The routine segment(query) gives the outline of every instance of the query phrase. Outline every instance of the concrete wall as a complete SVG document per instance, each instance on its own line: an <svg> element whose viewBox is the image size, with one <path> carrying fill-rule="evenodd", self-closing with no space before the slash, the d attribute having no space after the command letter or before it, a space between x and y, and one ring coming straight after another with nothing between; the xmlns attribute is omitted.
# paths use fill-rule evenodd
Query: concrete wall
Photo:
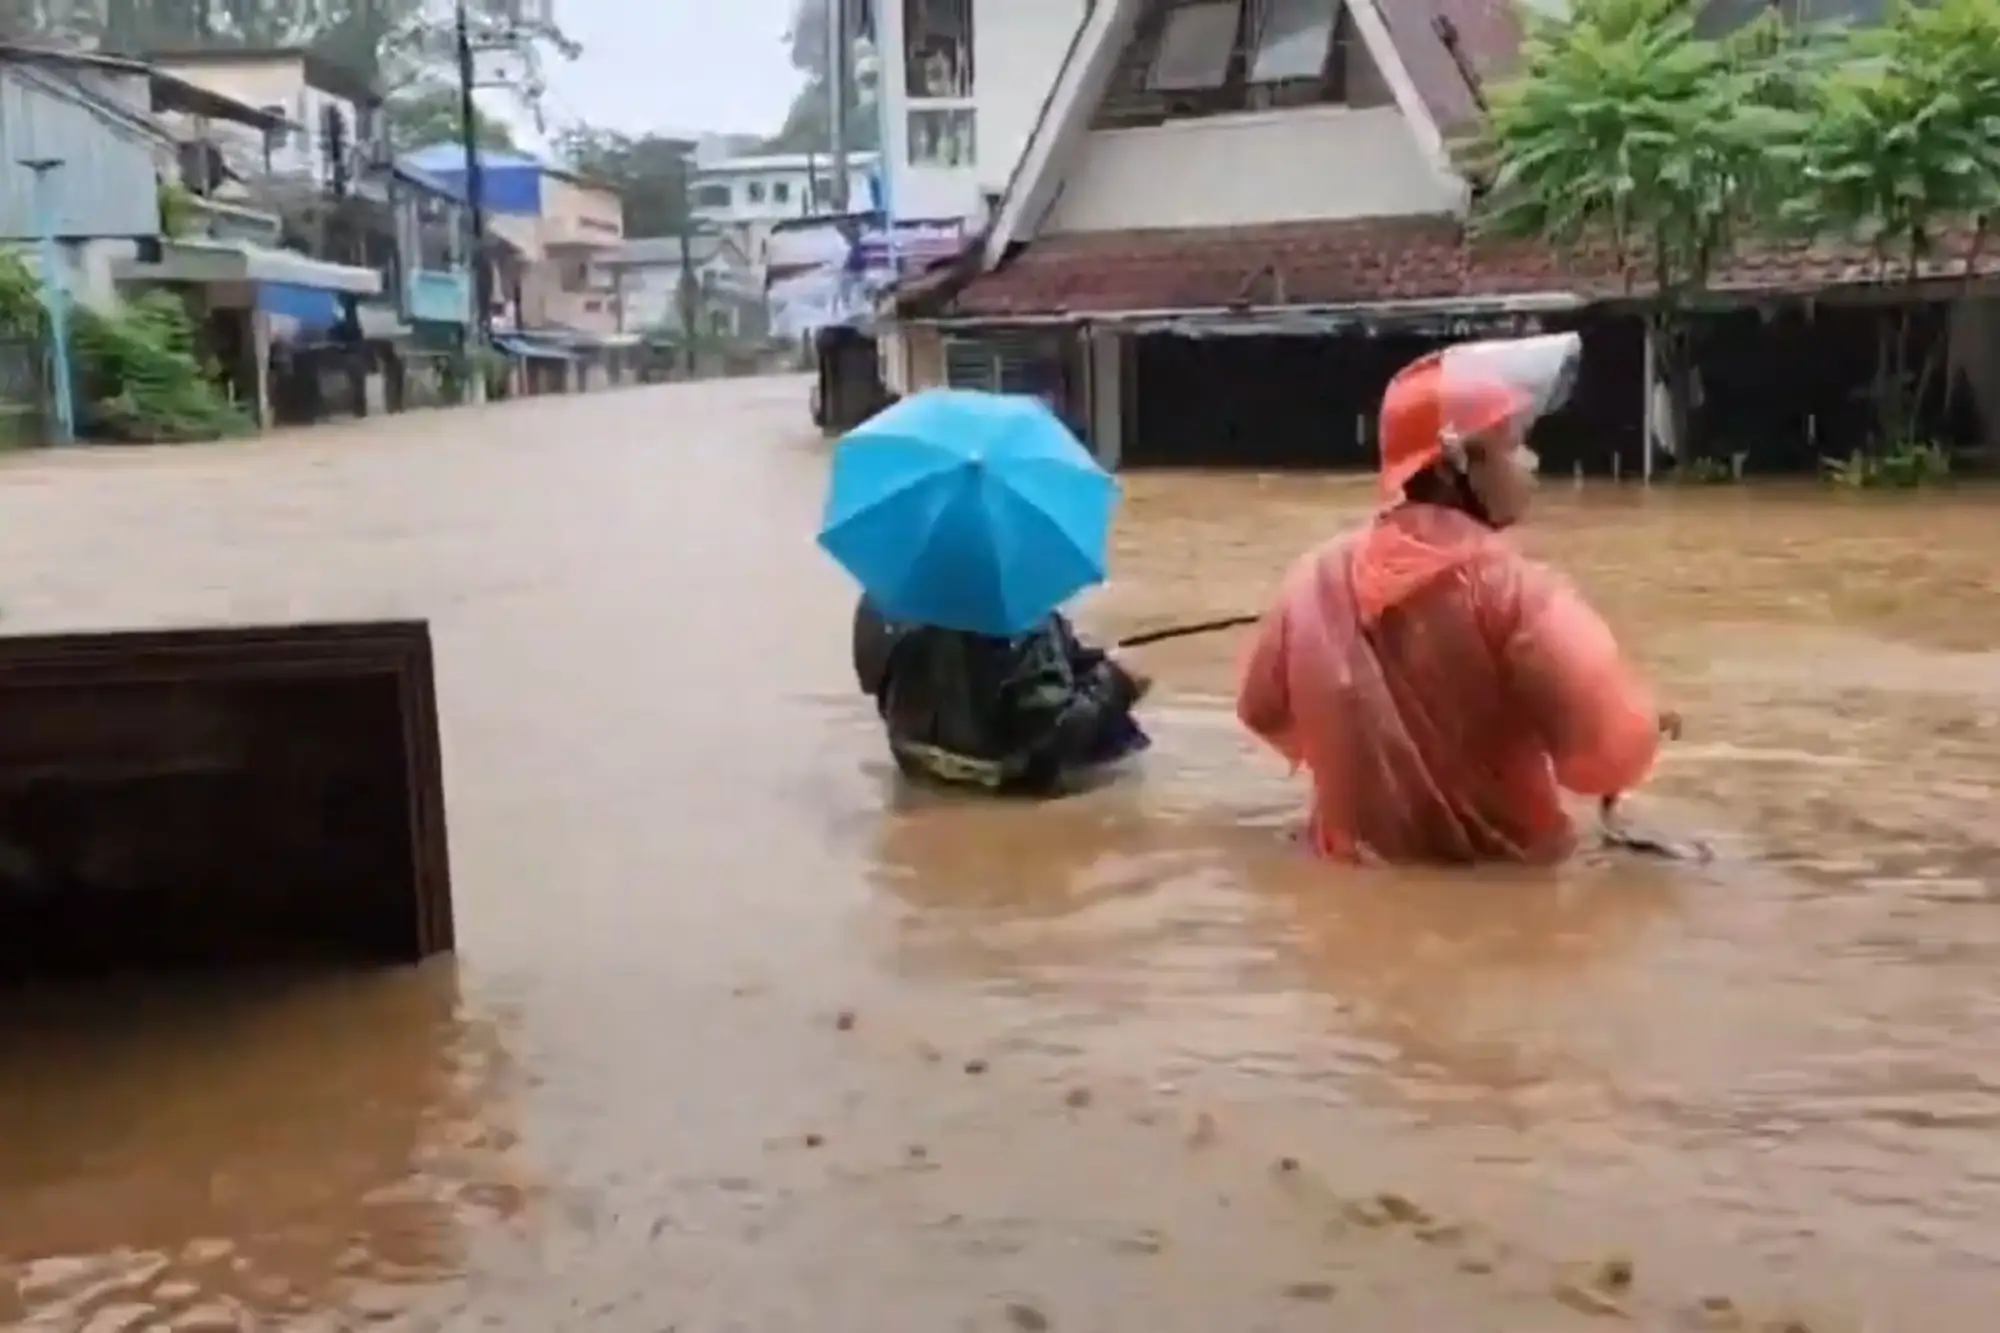
<svg viewBox="0 0 2000 1333"><path fill-rule="evenodd" d="M1151 228L1192 228L1445 212L1457 206L1463 190L1436 170L1396 107L1324 106L1206 117L1137 128L1091 131L1038 235Z"/></svg>

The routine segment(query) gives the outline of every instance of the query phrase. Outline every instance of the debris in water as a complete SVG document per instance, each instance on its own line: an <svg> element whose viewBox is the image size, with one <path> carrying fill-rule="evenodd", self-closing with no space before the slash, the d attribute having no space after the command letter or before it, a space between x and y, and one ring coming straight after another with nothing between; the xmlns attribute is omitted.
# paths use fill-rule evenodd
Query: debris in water
<svg viewBox="0 0 2000 1333"><path fill-rule="evenodd" d="M1189 1146L1197 1148L1205 1147L1213 1143L1218 1136L1219 1130L1216 1120L1210 1113L1204 1111L1197 1114L1192 1123L1187 1139Z"/></svg>
<svg viewBox="0 0 2000 1333"><path fill-rule="evenodd" d="M1395 1192L1381 1192L1376 1197L1376 1201L1382 1211L1390 1221L1421 1226L1429 1224L1432 1220L1426 1211L1407 1197Z"/></svg>
<svg viewBox="0 0 2000 1333"><path fill-rule="evenodd" d="M843 1032L852 1030L855 1026L857 1018L855 1011L851 1009L842 1009L836 1017L835 1022L836 1029Z"/></svg>
<svg viewBox="0 0 2000 1333"><path fill-rule="evenodd" d="M1065 1104L1072 1109L1083 1109L1092 1105L1093 1095L1088 1087L1078 1086L1070 1089L1065 1096Z"/></svg>
<svg viewBox="0 0 2000 1333"><path fill-rule="evenodd" d="M824 1138L819 1132L808 1132L803 1139L804 1145L809 1148L818 1148L824 1145Z"/></svg>
<svg viewBox="0 0 2000 1333"><path fill-rule="evenodd" d="M1415 1232L1416 1238L1427 1244L1446 1246L1458 1245L1467 1238L1468 1228L1460 1223L1434 1222L1418 1227Z"/></svg>
<svg viewBox="0 0 2000 1333"><path fill-rule="evenodd" d="M1050 1328L1050 1320L1041 1310L1034 1305L1022 1302L1010 1302L1006 1307L1006 1316L1011 1326L1023 1333L1043 1333Z"/></svg>
<svg viewBox="0 0 2000 1333"><path fill-rule="evenodd" d="M1627 1318L1627 1311L1613 1296L1576 1280L1559 1280L1551 1287L1551 1295L1560 1303L1583 1314L1606 1317Z"/></svg>
<svg viewBox="0 0 2000 1333"><path fill-rule="evenodd" d="M983 1059L974 1058L965 1062L963 1069L966 1074L975 1076L985 1074L989 1067L988 1062Z"/></svg>
<svg viewBox="0 0 2000 1333"><path fill-rule="evenodd" d="M914 1163L922 1163L928 1161L929 1156L927 1148L921 1144L911 1144L907 1150L907 1158Z"/></svg>
<svg viewBox="0 0 2000 1333"><path fill-rule="evenodd" d="M1599 1261L1592 1275L1592 1283L1606 1292L1623 1292L1630 1289L1634 1282L1635 1272L1633 1260L1626 1255L1611 1255Z"/></svg>
<svg viewBox="0 0 2000 1333"><path fill-rule="evenodd" d="M1482 1256L1469 1255L1460 1258L1457 1265L1460 1271L1470 1274L1480 1275L1492 1273L1495 1266L1491 1260Z"/></svg>
<svg viewBox="0 0 2000 1333"><path fill-rule="evenodd" d="M1162 1252L1166 1243L1165 1233L1156 1228L1146 1227L1115 1239L1112 1244L1113 1251L1129 1255L1155 1255Z"/></svg>
<svg viewBox="0 0 2000 1333"><path fill-rule="evenodd" d="M1698 1303L1695 1320L1697 1327L1717 1333L1735 1333L1745 1327L1745 1320L1742 1312L1731 1297L1724 1295L1704 1296Z"/></svg>
<svg viewBox="0 0 2000 1333"><path fill-rule="evenodd" d="M1323 1303L1331 1301L1337 1293L1337 1287L1330 1282L1320 1281L1301 1281L1287 1284L1282 1290L1284 1296L1290 1299L1304 1302Z"/></svg>
<svg viewBox="0 0 2000 1333"><path fill-rule="evenodd" d="M1280 1158L1275 1167L1280 1174L1294 1174L1300 1169L1300 1162L1294 1157L1288 1155Z"/></svg>

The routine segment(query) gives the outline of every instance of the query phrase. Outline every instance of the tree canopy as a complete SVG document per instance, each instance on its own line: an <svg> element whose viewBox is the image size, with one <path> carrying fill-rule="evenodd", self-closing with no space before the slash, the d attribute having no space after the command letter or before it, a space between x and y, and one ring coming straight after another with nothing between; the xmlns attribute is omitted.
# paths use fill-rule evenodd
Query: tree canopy
<svg viewBox="0 0 2000 1333"><path fill-rule="evenodd" d="M558 156L581 174L618 189L623 201L626 234L634 238L679 235L688 220L688 164L695 145L691 140L648 134L638 136L583 125L559 131L554 144Z"/></svg>
<svg viewBox="0 0 2000 1333"><path fill-rule="evenodd" d="M458 143L461 139L462 128L461 99L457 89L439 85L392 98L384 105L392 147L400 154L440 143ZM475 139L482 148L501 151L517 151L517 145L508 125L475 107Z"/></svg>
<svg viewBox="0 0 2000 1333"><path fill-rule="evenodd" d="M1878 24L1785 26L1772 11L1723 37L1702 36L1699 0L1572 0L1561 12L1531 18L1521 75L1492 94L1482 165L1487 185L1479 220L1491 232L1548 241L1584 266L1609 256L1647 303L1663 357L1679 440L1686 440L1688 310L1746 240L1814 239L1844 242L1874 255L1877 278L1916 284L1950 251L1978 253L2000 208L2000 0L1895 0ZM1886 341L1876 390L1883 444L1905 443L1924 374L1906 376L1907 316L1900 336Z"/></svg>
<svg viewBox="0 0 2000 1333"><path fill-rule="evenodd" d="M804 84L796 93L780 131L765 142L765 149L774 152L827 152L831 146L830 44L829 7L824 0L796 0L792 22L786 36L791 65L804 77ZM872 106L862 103L857 92L851 96L846 125L848 147L870 151L879 145L879 118Z"/></svg>

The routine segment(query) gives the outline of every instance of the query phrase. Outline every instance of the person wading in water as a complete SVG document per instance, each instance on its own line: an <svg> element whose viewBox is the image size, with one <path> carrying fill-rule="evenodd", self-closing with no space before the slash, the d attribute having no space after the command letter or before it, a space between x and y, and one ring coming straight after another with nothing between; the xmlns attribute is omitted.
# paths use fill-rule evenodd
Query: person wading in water
<svg viewBox="0 0 2000 1333"><path fill-rule="evenodd" d="M1522 555L1503 534L1529 512L1537 460L1525 443L1531 426L1568 396L1581 348L1575 334L1461 344L1417 360L1391 380L1380 413L1382 509L1362 531L1331 540L1295 563L1258 630L1238 687L1239 720L1313 781L1311 844L1324 858L1381 862L1554 862L1574 851L1579 839L1560 797L1563 790L1599 799L1608 816L1617 797L1647 779L1664 733L1678 731L1678 717L1656 712L1650 690L1623 657L1607 625L1564 578ZM1671 846L1611 830L1612 840L1671 855Z"/></svg>

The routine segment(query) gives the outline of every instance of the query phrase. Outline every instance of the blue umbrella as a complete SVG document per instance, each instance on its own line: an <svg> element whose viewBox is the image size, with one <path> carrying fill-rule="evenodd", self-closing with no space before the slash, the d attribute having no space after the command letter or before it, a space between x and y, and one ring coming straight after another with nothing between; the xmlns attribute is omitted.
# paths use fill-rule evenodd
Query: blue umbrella
<svg viewBox="0 0 2000 1333"><path fill-rule="evenodd" d="M1073 594L1104 579L1110 523L1119 498L1119 487L1046 405L1032 397L934 389L905 399L847 434L837 448L819 543L846 568L889 619L1010 638L1033 627Z"/></svg>

